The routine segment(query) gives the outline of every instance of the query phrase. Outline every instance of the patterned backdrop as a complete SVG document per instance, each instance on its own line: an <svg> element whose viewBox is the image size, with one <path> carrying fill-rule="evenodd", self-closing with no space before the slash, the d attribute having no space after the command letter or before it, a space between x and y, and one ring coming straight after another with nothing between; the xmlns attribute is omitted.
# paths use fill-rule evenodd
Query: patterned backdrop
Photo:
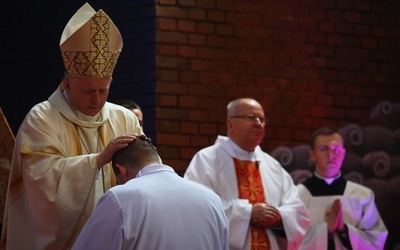
<svg viewBox="0 0 400 250"><path fill-rule="evenodd" d="M360 126L356 124L347 124L339 129L339 133L343 136L346 153L342 168L342 173L345 178L369 187L374 191L376 203L382 217L389 232L387 242L394 246L394 249L400 249L400 141L400 103L394 103L384 100L376 105L370 112L370 118L381 125ZM275 149L271 154L274 158L278 160L282 165L291 175L296 185L302 182L307 178L311 177L315 167L309 156L309 144L292 147L281 146Z"/></svg>

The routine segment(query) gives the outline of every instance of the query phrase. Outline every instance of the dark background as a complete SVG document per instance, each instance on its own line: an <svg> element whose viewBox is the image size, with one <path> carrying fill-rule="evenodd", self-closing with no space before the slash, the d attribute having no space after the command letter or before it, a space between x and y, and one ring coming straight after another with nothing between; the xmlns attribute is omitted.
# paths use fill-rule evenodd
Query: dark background
<svg viewBox="0 0 400 250"><path fill-rule="evenodd" d="M2 42L3 54L2 71L2 80L0 92L0 105L15 135L26 114L33 105L47 99L55 90L62 79L64 71L59 45L60 38L66 24L72 16L86 1L8 1L3 3ZM88 3L96 10L103 9L110 17L119 29L122 35L124 44L121 54L113 75L113 79L108 100L113 101L123 98L133 100L140 105L144 112L146 134L155 141L155 114L154 110L155 96L155 2L146 0L136 1L114 1L93 1Z"/></svg>

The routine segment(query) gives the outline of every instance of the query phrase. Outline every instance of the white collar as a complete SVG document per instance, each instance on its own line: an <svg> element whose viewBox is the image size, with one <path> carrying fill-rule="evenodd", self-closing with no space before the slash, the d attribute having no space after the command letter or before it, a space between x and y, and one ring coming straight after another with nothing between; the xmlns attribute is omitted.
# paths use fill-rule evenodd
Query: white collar
<svg viewBox="0 0 400 250"><path fill-rule="evenodd" d="M315 172L314 171L315 176L320 179L325 181L328 185L331 185L332 182L337 179L341 176L341 175L340 171L337 176L333 177L324 177L320 175Z"/></svg>

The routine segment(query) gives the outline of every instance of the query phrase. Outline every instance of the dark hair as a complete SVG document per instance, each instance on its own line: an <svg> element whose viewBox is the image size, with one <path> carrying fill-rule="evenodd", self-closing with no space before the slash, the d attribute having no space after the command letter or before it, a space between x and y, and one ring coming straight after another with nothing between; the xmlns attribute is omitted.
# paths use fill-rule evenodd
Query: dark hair
<svg viewBox="0 0 400 250"><path fill-rule="evenodd" d="M144 137L140 136L126 147L117 151L113 156L112 161L112 166L115 174L119 175L119 170L114 166L117 164L124 165L129 167L133 169L140 169L149 164L156 163L161 163L160 158L154 145Z"/></svg>
<svg viewBox="0 0 400 250"><path fill-rule="evenodd" d="M318 129L311 135L310 141L310 145L311 149L314 149L315 145L315 141L318 136L323 135L331 135L339 132L337 132L337 131L328 127L322 127Z"/></svg>
<svg viewBox="0 0 400 250"><path fill-rule="evenodd" d="M120 99L122 100L118 100L114 102L114 103L129 109L137 109L141 110L140 106L138 104L131 100L125 99Z"/></svg>

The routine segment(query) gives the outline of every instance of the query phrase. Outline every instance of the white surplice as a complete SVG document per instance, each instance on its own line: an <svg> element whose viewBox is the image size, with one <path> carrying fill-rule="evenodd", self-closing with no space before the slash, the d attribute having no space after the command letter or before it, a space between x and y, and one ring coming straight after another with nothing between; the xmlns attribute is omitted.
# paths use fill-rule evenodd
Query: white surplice
<svg viewBox="0 0 400 250"><path fill-rule="evenodd" d="M106 250L123 249L130 250L134 249L145 250L149 249L154 250L227 250L229 246L228 237L228 221L224 213L221 199L213 192L201 185L184 179L176 174L171 167L160 164L155 164L144 167L135 178L122 185L109 189L99 201L94 212L87 222L72 249L101 249Z"/></svg>
<svg viewBox="0 0 400 250"><path fill-rule="evenodd" d="M342 204L342 209L343 219L348 228L348 234L352 249L383 249L384 247L388 232L384 224L376 207L374 199L374 194L371 189L347 180L343 195L325 195L313 196L304 184L298 184L299 193L311 215L311 226L302 244L301 249L307 249L312 250L319 249L323 250L328 248L328 228L324 217L331 207L334 199L340 199ZM346 249L343 245L336 232L333 234L335 245L335 249Z"/></svg>
<svg viewBox="0 0 400 250"><path fill-rule="evenodd" d="M230 232L230 249L250 249L250 219L252 206L247 199L238 199L238 189L233 157L243 160L255 161L259 162L260 174L262 179L266 202L270 203L278 209L281 215L284 229L287 239L279 237L270 229L266 229L271 245L272 249L280 249L284 246L288 249L296 249L300 244L308 228L310 220L308 212L299 197L298 192L291 177L275 159L261 150L259 146L252 152L244 151L236 145L227 137L222 136L218 136L215 144L199 151L192 159L185 173L184 178L200 183L208 187L222 198L224 205L224 210L229 220Z"/></svg>

